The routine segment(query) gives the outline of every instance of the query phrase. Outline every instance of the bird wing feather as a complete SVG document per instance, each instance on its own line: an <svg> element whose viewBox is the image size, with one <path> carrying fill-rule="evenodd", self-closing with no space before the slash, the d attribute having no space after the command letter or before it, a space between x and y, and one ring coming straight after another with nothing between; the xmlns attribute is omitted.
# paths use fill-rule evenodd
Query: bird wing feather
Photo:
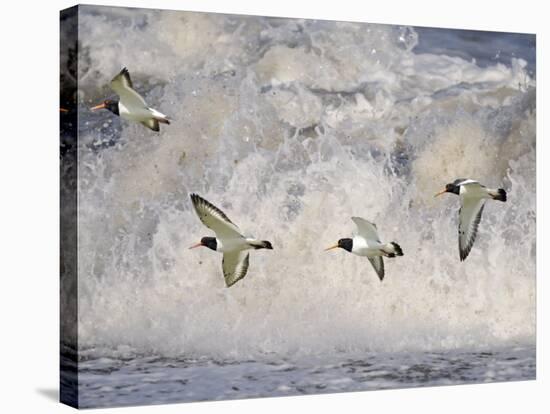
<svg viewBox="0 0 550 414"><path fill-rule="evenodd" d="M204 225L214 231L219 239L224 239L241 238L243 237L238 227L218 208L206 200L196 194L191 194L190 197L196 212L199 218Z"/></svg>
<svg viewBox="0 0 550 414"><path fill-rule="evenodd" d="M470 252L476 238L479 225L486 200L474 198L465 198L459 212L459 246L460 260L462 261L466 259Z"/></svg>
<svg viewBox="0 0 550 414"><path fill-rule="evenodd" d="M141 124L150 129L157 132L160 131L159 122L157 119L151 118L150 119L143 121L141 121Z"/></svg>
<svg viewBox="0 0 550 414"><path fill-rule="evenodd" d="M224 253L222 262L222 266L225 282L227 287L230 287L234 284L241 279L245 277L249 266L249 253L242 251L235 252Z"/></svg>
<svg viewBox="0 0 550 414"><path fill-rule="evenodd" d="M458 184L457 185L468 188L468 191L476 191L484 189L486 187L477 181L471 179L467 179L465 180L464 180Z"/></svg>
<svg viewBox="0 0 550 414"><path fill-rule="evenodd" d="M358 234L363 237L367 240L372 240L378 242L380 242L376 226L374 223L369 222L369 221L359 217L352 217L353 222L355 223L358 229Z"/></svg>
<svg viewBox="0 0 550 414"><path fill-rule="evenodd" d="M368 259L372 265L376 272L381 282L384 278L385 273L384 266L384 262L382 256L377 256L372 258L368 258Z"/></svg>
<svg viewBox="0 0 550 414"><path fill-rule="evenodd" d="M123 68L120 73L113 78L111 82L111 89L119 95L121 102L128 108L147 108L147 105L144 99L133 89L133 85L131 80L130 75L127 69Z"/></svg>
<svg viewBox="0 0 550 414"><path fill-rule="evenodd" d="M457 186L472 184L479 184L479 182L475 180L471 179L463 178L459 178L455 180L454 180L453 184Z"/></svg>

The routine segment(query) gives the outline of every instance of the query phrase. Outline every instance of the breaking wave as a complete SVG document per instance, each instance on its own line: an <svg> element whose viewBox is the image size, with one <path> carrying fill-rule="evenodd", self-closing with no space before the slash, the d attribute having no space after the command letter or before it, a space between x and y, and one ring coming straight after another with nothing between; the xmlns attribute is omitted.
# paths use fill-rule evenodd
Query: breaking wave
<svg viewBox="0 0 550 414"><path fill-rule="evenodd" d="M81 348L173 355L245 356L272 353L283 355L376 350L394 351L493 347L505 344L533 344L535 337L535 79L523 58L479 67L475 61L439 53L417 53L418 33L410 27L111 8L80 7L78 252L79 258L79 344ZM224 288L220 255L207 249L186 249L209 232L196 217L187 194L193 190L221 208L244 231L272 242L275 250L252 252L248 276L230 289ZM450 195L433 200L433 194L456 177L473 177L492 187L504 187L508 193L508 203L488 202L473 251L464 263L459 262L457 235L458 198ZM135 85L151 105L174 119L158 134L121 120L107 112L93 114L86 108L109 95L108 82L123 66L129 67ZM386 278L381 284L367 260L339 251L323 253L324 248L355 231L350 217L356 215L375 221L383 239L400 243L406 256L386 261Z"/></svg>

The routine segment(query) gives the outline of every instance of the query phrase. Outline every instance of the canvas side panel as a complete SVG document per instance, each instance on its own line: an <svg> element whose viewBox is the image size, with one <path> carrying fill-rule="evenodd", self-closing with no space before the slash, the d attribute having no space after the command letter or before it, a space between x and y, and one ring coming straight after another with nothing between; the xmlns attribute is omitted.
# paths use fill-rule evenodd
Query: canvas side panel
<svg viewBox="0 0 550 414"><path fill-rule="evenodd" d="M60 173L60 401L73 407L78 407L78 310L77 285L78 281L77 244L77 131L78 122L77 99L78 79L77 75L78 49L78 6L60 12Z"/></svg>

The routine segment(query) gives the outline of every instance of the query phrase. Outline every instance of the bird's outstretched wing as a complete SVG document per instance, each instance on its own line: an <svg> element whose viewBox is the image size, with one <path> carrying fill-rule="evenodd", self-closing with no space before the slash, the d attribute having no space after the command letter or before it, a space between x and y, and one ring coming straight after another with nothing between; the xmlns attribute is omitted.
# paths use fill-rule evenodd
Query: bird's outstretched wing
<svg viewBox="0 0 550 414"><path fill-rule="evenodd" d="M477 181L472 179L461 178L457 178L459 179L454 180L453 184L456 186L465 185L475 184L479 185L481 184Z"/></svg>
<svg viewBox="0 0 550 414"><path fill-rule="evenodd" d="M222 211L208 201L193 193L190 197L196 212L203 224L215 232L218 238L223 239L239 238L243 237L238 228Z"/></svg>
<svg viewBox="0 0 550 414"><path fill-rule="evenodd" d="M357 225L359 235L363 237L367 240L371 240L373 241L380 242L377 230L376 225L362 218L358 217L352 217L353 222Z"/></svg>
<svg viewBox="0 0 550 414"><path fill-rule="evenodd" d="M225 281L227 287L230 287L234 284L241 279L245 277L249 266L249 253L242 251L224 253L222 263L223 272Z"/></svg>
<svg viewBox="0 0 550 414"><path fill-rule="evenodd" d="M127 68L123 68L120 73L113 78L111 82L111 87L115 93L119 95L121 101L126 107L131 108L147 108L147 105L144 99L133 89L133 85Z"/></svg>
<svg viewBox="0 0 550 414"><path fill-rule="evenodd" d="M372 258L368 258L368 259L374 268L381 282L384 278L385 273L384 266L384 262L382 256L377 256Z"/></svg>
<svg viewBox="0 0 550 414"><path fill-rule="evenodd" d="M145 121L142 121L141 124L150 129L154 131L159 132L160 131L159 122L157 119L152 118Z"/></svg>
<svg viewBox="0 0 550 414"><path fill-rule="evenodd" d="M476 238L478 228L486 200L474 198L465 198L459 212L459 246L460 260L464 261L469 254Z"/></svg>

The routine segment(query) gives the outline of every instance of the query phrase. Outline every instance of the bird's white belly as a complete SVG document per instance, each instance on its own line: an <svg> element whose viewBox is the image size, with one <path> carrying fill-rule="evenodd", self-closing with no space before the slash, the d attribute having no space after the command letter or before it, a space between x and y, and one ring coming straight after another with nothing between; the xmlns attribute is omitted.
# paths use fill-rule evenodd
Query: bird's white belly
<svg viewBox="0 0 550 414"><path fill-rule="evenodd" d="M141 122L150 119L152 116L151 112L145 107L141 108L129 108L125 106L122 102L119 102L119 113L120 117L130 121Z"/></svg>
<svg viewBox="0 0 550 414"><path fill-rule="evenodd" d="M491 198L486 188L478 185L465 185L467 186L462 186L460 191L460 195L465 198Z"/></svg>
<svg viewBox="0 0 550 414"><path fill-rule="evenodd" d="M353 246L352 253L361 256L370 258L383 255L381 249L383 246L382 244L374 241L358 238L353 240Z"/></svg>
<svg viewBox="0 0 550 414"><path fill-rule="evenodd" d="M247 240L243 238L233 239L224 239L222 240L218 238L217 241L217 246L216 250L222 252L232 252L245 250L253 248L245 241Z"/></svg>
<svg viewBox="0 0 550 414"><path fill-rule="evenodd" d="M358 249L353 249L352 253L357 254L355 255L371 258L384 255L380 248L366 247Z"/></svg>

